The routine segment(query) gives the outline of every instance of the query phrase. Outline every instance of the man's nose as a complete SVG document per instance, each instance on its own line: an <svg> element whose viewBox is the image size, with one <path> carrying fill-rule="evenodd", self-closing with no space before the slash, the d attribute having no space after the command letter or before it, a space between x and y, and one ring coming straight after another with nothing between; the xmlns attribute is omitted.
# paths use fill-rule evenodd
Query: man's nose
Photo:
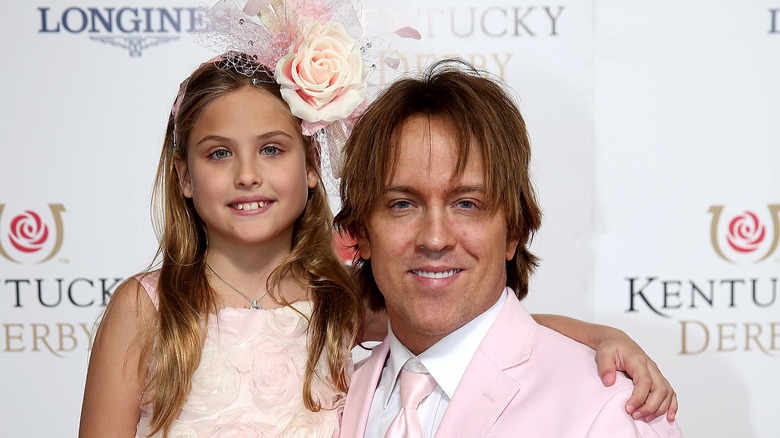
<svg viewBox="0 0 780 438"><path fill-rule="evenodd" d="M445 208L426 208L421 218L421 226L418 235L417 247L432 252L441 252L447 250L455 245L455 236Z"/></svg>

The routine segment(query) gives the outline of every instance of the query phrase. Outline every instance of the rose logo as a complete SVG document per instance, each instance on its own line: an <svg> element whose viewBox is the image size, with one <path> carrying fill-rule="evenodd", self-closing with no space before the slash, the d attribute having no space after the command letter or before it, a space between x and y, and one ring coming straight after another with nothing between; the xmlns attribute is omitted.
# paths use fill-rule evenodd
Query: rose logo
<svg viewBox="0 0 780 438"><path fill-rule="evenodd" d="M36 212L29 210L15 216L8 222L1 220L2 226L2 237L6 237L14 249L20 253L37 258L42 258L36 263L43 263L53 258L59 251L62 245L64 233L62 214L65 210L63 204L48 204L52 216L53 224L47 221L52 229L44 223ZM14 263L22 263L27 261L15 259L7 250L11 247L5 247L0 241L0 257ZM52 248L47 255L43 255L38 252L45 246ZM0 203L0 217L5 209L5 204Z"/></svg>
<svg viewBox="0 0 780 438"><path fill-rule="evenodd" d="M47 226L43 224L39 216L33 211L27 210L23 213L13 218L11 222L11 229L9 235L9 239L11 243L17 250L27 253L32 253L40 250L48 237L49 232Z"/></svg>
<svg viewBox="0 0 780 438"><path fill-rule="evenodd" d="M275 69L275 77L281 88L282 97L289 105L292 113L303 120L302 127L305 135L310 135L334 121L350 116L364 99L366 92L365 78L367 70L359 48L340 22L328 22L324 24L315 19L310 19L303 33L291 48L290 52L279 60Z"/></svg>
<svg viewBox="0 0 780 438"><path fill-rule="evenodd" d="M744 253L748 253L757 249L759 244L764 240L765 234L765 228L756 215L750 211L746 211L741 215L734 217L729 224L727 237L727 242L734 250Z"/></svg>

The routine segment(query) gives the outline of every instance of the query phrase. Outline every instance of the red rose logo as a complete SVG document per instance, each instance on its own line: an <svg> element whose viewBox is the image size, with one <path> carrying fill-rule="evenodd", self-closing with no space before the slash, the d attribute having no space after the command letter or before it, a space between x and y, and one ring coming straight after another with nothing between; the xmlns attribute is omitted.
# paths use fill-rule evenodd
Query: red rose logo
<svg viewBox="0 0 780 438"><path fill-rule="evenodd" d="M752 211L746 211L741 215L734 217L729 224L728 230L727 241L731 247L735 250L743 253L747 253L756 250L765 237L765 227L760 222L757 216Z"/></svg>
<svg viewBox="0 0 780 438"><path fill-rule="evenodd" d="M48 227L43 223L38 215L32 211L28 210L12 219L11 224L11 230L9 236L10 241L17 250L27 253L32 253L41 249L48 236Z"/></svg>

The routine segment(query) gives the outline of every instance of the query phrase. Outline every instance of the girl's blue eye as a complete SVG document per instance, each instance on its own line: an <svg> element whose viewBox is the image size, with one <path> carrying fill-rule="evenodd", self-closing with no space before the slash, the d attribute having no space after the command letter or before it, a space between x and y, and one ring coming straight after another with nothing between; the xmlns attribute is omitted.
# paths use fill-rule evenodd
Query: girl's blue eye
<svg viewBox="0 0 780 438"><path fill-rule="evenodd" d="M218 160L222 160L228 158L230 155L229 151L228 151L224 149L214 151L211 155L211 157Z"/></svg>
<svg viewBox="0 0 780 438"><path fill-rule="evenodd" d="M394 202L391 206L392 208L403 209L409 208L411 205L412 204L408 201L396 201L398 202Z"/></svg>
<svg viewBox="0 0 780 438"><path fill-rule="evenodd" d="M266 146L261 150L261 154L265 155L269 155L271 156L279 154L280 152L279 148L275 146Z"/></svg>
<svg viewBox="0 0 780 438"><path fill-rule="evenodd" d="M457 204L458 207L466 209L471 209L476 207L476 205L474 202L466 200L462 200L464 201L459 201Z"/></svg>

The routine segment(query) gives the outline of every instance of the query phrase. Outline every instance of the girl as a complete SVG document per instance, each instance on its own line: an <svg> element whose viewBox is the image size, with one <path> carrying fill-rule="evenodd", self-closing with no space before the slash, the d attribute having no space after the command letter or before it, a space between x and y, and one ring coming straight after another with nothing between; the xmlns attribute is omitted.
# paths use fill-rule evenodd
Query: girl
<svg viewBox="0 0 780 438"><path fill-rule="evenodd" d="M237 433L331 437L338 429L337 406L347 388L348 350L354 344L359 322L359 306L347 274L332 246L330 213L310 138L302 135L300 120L292 116L272 78L261 68L248 76L226 66L231 63L252 63L245 55L235 55L202 65L186 82L170 116L156 181L155 199L161 220L159 256L163 262L160 270L124 282L112 299L96 337L87 380L81 427L84 436L141 436L158 434L176 436L231 436Z"/></svg>

